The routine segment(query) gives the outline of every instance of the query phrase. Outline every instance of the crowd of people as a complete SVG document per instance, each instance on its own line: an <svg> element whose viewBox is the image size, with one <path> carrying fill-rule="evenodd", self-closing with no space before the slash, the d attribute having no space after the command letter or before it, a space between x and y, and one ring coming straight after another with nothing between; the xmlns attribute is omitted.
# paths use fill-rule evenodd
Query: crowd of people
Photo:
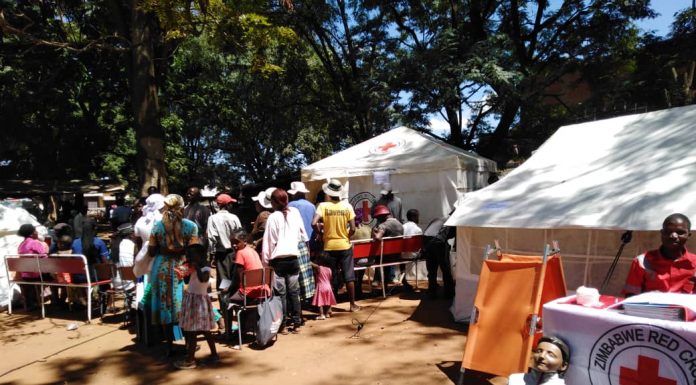
<svg viewBox="0 0 696 385"><path fill-rule="evenodd" d="M428 273L428 294L435 298L438 294L438 269L444 284L443 297L454 297L454 282L448 257L455 229L444 225L446 218L437 218L421 230L419 210L410 208L402 221L402 203L387 184L370 211L377 224L370 228L367 216L357 217L353 208L344 198L344 187L339 180L331 179L322 186L323 200L314 203L307 201L306 194L310 192L302 182L293 182L288 190L272 187L261 191L252 198L258 215L246 230L235 212L236 199L225 193L216 195L214 209L201 203L200 189L191 186L183 197L177 194L161 195L154 188L131 208L120 201L110 213L110 223L113 231L108 243L96 236L96 221L80 211L70 222L54 225L47 242L40 241L35 226L23 224L17 233L26 239L18 247L19 254L80 254L85 256L90 266L106 262L121 266L132 266L139 282L131 282L115 277L113 285L134 292L141 288L139 304L151 314L152 323L162 327L167 354L172 356L175 340L185 337L186 357L173 365L183 370L195 367L196 337L202 334L210 346L211 360L217 360L216 346L211 333L214 329L237 331L241 326L234 320L235 305L244 300L266 298L272 294L280 298L284 316L281 333L299 333L304 323L302 307L310 306L317 312L316 321L331 318L338 288L344 285L351 313L362 310L356 301L362 294L363 270L355 270L351 241L422 234L426 240L422 251L425 255ZM648 291L691 293L695 293L696 257L685 248L690 235L690 219L682 214L672 214L663 221L661 246L638 256L633 260L623 292L626 297ZM510 384L561 384L570 361L570 349L559 337L542 337L532 354L533 361L530 372L511 375ZM58 306L83 306L83 292L53 288L51 302ZM242 273L272 267L274 276L273 286L256 285L248 286L241 282ZM386 281L411 290L405 278L405 268L401 265L398 272L385 269ZM40 300L35 291L22 289L30 309ZM85 282L85 275L74 274L51 278L75 282ZM211 302L212 280L217 294L218 307ZM33 273L21 273L24 280L40 279Z"/></svg>
<svg viewBox="0 0 696 385"><path fill-rule="evenodd" d="M203 204L200 188L190 186L184 197L176 194L162 195L154 188L148 189L148 195L127 206L121 196L107 213L112 235L105 239L97 237L97 221L80 209L68 223L55 224L46 243L38 239L36 229L31 225L23 225L18 234L26 238L17 251L22 254L83 254L88 261L92 281L96 278L95 264L112 263L117 267L132 266L137 282L122 280L118 274L113 278L113 286L124 290L150 313L152 324L161 325L168 355L173 355L174 340L186 338L186 359L174 364L183 369L195 366L190 343L201 333L212 344L211 330L236 331L241 327L236 321L237 304L246 298L252 300L267 297L272 293L280 298L285 316L280 333L299 333L304 323L303 306L317 311L316 321L331 318L339 288L345 286L351 313L361 309L356 300L363 295L362 287L363 269L356 275L351 240L421 234L418 209L407 210L405 223L401 221L402 203L385 184L380 199L373 205L372 214L378 224L371 229L366 216L357 219L353 208L344 198L344 187L339 180L330 180L322 186L319 202L307 201L308 188L301 182L292 182L288 190L270 187L252 198L257 212L255 220L245 229L235 211L237 200L227 193L217 194L212 205ZM433 255L428 265L435 270L429 274L429 294L437 295L437 268L441 266L445 284L445 296L452 299L454 284L449 266L436 263L444 257ZM425 229L434 235L429 238L436 252L447 252L453 234L441 218ZM51 299L52 304L62 307L84 308L85 291L57 288ZM241 283L242 273L265 267L273 268L273 287L246 286ZM405 278L405 271L402 266L399 274L385 268L386 280L412 290ZM36 307L38 299L29 288L22 288L31 309ZM87 277L74 274L61 279L72 282L85 282ZM209 298L212 291L219 304L215 307ZM209 283L214 275L214 287Z"/></svg>

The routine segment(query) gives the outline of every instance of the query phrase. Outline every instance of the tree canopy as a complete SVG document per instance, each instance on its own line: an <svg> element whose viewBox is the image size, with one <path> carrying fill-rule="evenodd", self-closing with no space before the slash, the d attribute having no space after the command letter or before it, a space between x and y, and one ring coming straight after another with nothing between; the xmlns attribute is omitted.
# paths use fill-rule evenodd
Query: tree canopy
<svg viewBox="0 0 696 385"><path fill-rule="evenodd" d="M655 16L648 0L565 0L557 3L544 0L383 1L301 0L271 2L208 0L178 0L20 1L0 0L0 120L5 134L0 146L0 178L114 179L126 183L134 193L154 184L179 192L189 183L232 188L248 182L261 182L297 172L300 167L400 124L430 132L429 120L442 117L450 126L445 138L453 145L479 152L500 162L530 153L561 124L616 114L695 103L696 9L679 11L669 35L661 38L638 30L635 21Z"/></svg>

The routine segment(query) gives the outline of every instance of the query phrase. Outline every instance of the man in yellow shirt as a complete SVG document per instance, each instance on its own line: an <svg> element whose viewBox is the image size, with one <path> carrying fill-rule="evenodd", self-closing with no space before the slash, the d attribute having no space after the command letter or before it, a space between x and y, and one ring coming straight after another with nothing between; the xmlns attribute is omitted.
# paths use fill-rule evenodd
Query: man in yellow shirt
<svg viewBox="0 0 696 385"><path fill-rule="evenodd" d="M355 278L352 245L349 240L355 231L355 214L351 205L341 201L343 187L340 181L333 179L322 185L323 192L331 199L329 201L320 203L313 219L312 224L315 231L319 231L318 222L323 221L323 235L324 249L335 262L335 264L342 272L350 302L350 310L354 312L361 309L355 302Z"/></svg>

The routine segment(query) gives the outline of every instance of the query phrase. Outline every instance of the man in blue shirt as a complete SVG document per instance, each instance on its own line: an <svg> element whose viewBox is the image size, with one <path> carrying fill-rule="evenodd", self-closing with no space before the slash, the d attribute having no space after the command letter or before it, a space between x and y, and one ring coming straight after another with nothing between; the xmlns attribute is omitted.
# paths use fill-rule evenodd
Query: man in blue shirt
<svg viewBox="0 0 696 385"><path fill-rule="evenodd" d="M305 186L303 182L292 182L291 187L287 192L292 196L292 200L288 206L297 208L300 213L303 220L304 226L309 239L312 239L313 229L311 225L315 212L315 206L305 198L305 194L310 191Z"/></svg>
<svg viewBox="0 0 696 385"><path fill-rule="evenodd" d="M305 230L310 241L313 235L312 221L316 211L315 207L312 203L305 199L305 194L309 192L303 182L296 181L291 183L291 188L287 191L292 197L292 201L287 205L296 208L299 212L302 218ZM307 300L313 296L315 287L313 272L310 262L309 242L299 242L298 246L300 253L299 259L300 269L300 278L301 298Z"/></svg>

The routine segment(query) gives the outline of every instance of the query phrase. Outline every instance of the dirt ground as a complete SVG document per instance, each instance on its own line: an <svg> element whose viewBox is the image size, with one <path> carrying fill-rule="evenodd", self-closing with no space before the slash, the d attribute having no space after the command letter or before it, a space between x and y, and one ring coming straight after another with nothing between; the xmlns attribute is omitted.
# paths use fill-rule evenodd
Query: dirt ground
<svg viewBox="0 0 696 385"><path fill-rule="evenodd" d="M449 301L427 299L421 291L394 294L383 301L378 297L359 301L364 309L357 313L346 312L347 302L334 307L334 317L326 320L315 320L315 313L305 311L307 323L299 334L280 335L273 345L263 350L254 349L249 337L241 350L234 350L220 335L217 346L221 359L219 363L184 371L174 369L170 359L164 359L162 346L146 347L136 343L134 330L121 328L122 315L108 315L102 322L98 318L90 324L84 323L85 312L63 312L47 308L47 318L41 320L40 312L26 313L20 311L10 315L4 312L0 315L0 341L2 345L0 364L0 384L150 384L154 383L189 384L212 384L225 383L248 384L451 384L457 381L466 335L466 325L454 323L448 309ZM484 375L472 373L465 378L465 384L489 384ZM210 353L202 339L196 358L202 360ZM354 319L365 324L357 338L351 338L356 331ZM69 323L77 323L79 327L73 331L65 330Z"/></svg>

